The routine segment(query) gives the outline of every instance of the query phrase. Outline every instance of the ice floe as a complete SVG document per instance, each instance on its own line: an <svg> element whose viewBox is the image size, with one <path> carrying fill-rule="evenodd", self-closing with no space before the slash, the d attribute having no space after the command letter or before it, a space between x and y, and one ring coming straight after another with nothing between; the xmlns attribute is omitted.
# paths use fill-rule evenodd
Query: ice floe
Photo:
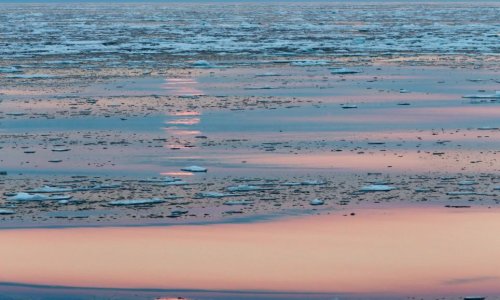
<svg viewBox="0 0 500 300"><path fill-rule="evenodd" d="M233 192L244 192L257 191L268 190L271 188L264 188L259 186L251 185L240 185L236 186L233 186L227 187L227 190Z"/></svg>
<svg viewBox="0 0 500 300"><path fill-rule="evenodd" d="M308 203L313 206L323 205L325 203L324 200L320 199L316 199L318 198L312 200Z"/></svg>
<svg viewBox="0 0 500 300"><path fill-rule="evenodd" d="M251 200L229 200L231 201L226 201L222 204L227 205L231 205L229 206L236 205L249 205L255 203Z"/></svg>
<svg viewBox="0 0 500 300"><path fill-rule="evenodd" d="M145 205L162 203L167 202L163 199L156 198L153 198L149 199L134 199L122 200L118 200L110 201L109 204L115 206L126 206L141 205Z"/></svg>
<svg viewBox="0 0 500 300"><path fill-rule="evenodd" d="M360 190L360 191L365 192L383 192L390 191L396 189L395 187L387 185L366 185L368 186L363 186Z"/></svg>
<svg viewBox="0 0 500 300"><path fill-rule="evenodd" d="M331 69L330 70L331 74L343 75L344 74L353 74L360 73L361 71L345 68L333 68Z"/></svg>
<svg viewBox="0 0 500 300"><path fill-rule="evenodd" d="M194 166L190 166L182 168L181 167L181 171L194 172L207 172L207 168L199 166L193 165Z"/></svg>
<svg viewBox="0 0 500 300"><path fill-rule="evenodd" d="M23 192L19 192L14 196L9 197L8 200L11 201L51 201L68 200L72 198L72 196L68 195L57 195L49 196L41 194L32 194Z"/></svg>
<svg viewBox="0 0 500 300"><path fill-rule="evenodd" d="M43 186L43 187L30 190L29 190L25 192L32 193L62 193L74 191L73 190L72 188L66 188L50 186Z"/></svg>
<svg viewBox="0 0 500 300"><path fill-rule="evenodd" d="M10 209L0 209L0 215L8 215L15 214L15 211Z"/></svg>

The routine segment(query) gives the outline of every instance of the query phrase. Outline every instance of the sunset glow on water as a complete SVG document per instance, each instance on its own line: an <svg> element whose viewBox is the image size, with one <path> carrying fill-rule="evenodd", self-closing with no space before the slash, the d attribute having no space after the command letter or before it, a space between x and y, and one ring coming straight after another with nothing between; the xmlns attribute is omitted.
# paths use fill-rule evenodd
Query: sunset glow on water
<svg viewBox="0 0 500 300"><path fill-rule="evenodd" d="M36 284L88 287L152 288L174 288L220 290L254 290L314 292L365 293L397 295L465 294L481 291L489 294L498 293L500 270L497 258L500 248L500 240L496 237L500 224L499 211L495 209L454 210L435 208L407 208L388 210L361 210L354 216L343 216L341 212L328 215L286 219L261 223L196 226L100 228L0 230L1 249L2 265L0 281Z"/></svg>

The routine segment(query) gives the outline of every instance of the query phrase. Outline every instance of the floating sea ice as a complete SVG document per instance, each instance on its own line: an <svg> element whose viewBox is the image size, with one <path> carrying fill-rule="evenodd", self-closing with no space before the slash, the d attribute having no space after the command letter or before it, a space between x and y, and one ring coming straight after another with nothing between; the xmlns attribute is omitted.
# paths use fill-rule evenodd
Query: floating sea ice
<svg viewBox="0 0 500 300"><path fill-rule="evenodd" d="M186 214L190 211L187 210L173 210L175 211L171 211L171 215L167 217L173 218L176 218Z"/></svg>
<svg viewBox="0 0 500 300"><path fill-rule="evenodd" d="M466 95L462 96L462 98L475 99L487 99L496 98L500 98L500 91L497 91L493 94L480 94Z"/></svg>
<svg viewBox="0 0 500 300"><path fill-rule="evenodd" d="M1 68L0 69L0 73L16 73L21 72L20 70L15 67L3 67Z"/></svg>
<svg viewBox="0 0 500 300"><path fill-rule="evenodd" d="M494 187L493 190L500 190L500 186L496 186L498 187Z"/></svg>
<svg viewBox="0 0 500 300"><path fill-rule="evenodd" d="M163 176L165 177L157 178L149 178L141 180L138 181L140 182L161 182L171 182L180 180L169 176Z"/></svg>
<svg viewBox="0 0 500 300"><path fill-rule="evenodd" d="M316 206L318 205L322 205L324 204L324 200L318 199L314 199L309 202L310 204L310 205Z"/></svg>
<svg viewBox="0 0 500 300"><path fill-rule="evenodd" d="M447 192L446 195L454 196L463 195L473 195L477 194L476 192L472 191L453 191L451 192Z"/></svg>
<svg viewBox="0 0 500 300"><path fill-rule="evenodd" d="M281 76L280 74L269 72L265 72L267 73L263 73L255 75L257 77L268 77Z"/></svg>
<svg viewBox="0 0 500 300"><path fill-rule="evenodd" d="M118 206L137 205L154 204L161 203L165 202L165 200L157 198L152 198L150 199L137 199L121 200L117 200L109 202L110 205Z"/></svg>
<svg viewBox="0 0 500 300"><path fill-rule="evenodd" d="M360 190L360 191L365 192L375 192L384 191L382 192L390 191L396 189L396 188L391 186L385 185L369 185L367 186L363 186Z"/></svg>
<svg viewBox="0 0 500 300"><path fill-rule="evenodd" d="M180 180L182 181L174 181L170 182L166 182L162 185L171 186L175 186L188 185L191 183L184 181Z"/></svg>
<svg viewBox="0 0 500 300"><path fill-rule="evenodd" d="M15 211L10 209L0 209L0 215L10 215L15 213Z"/></svg>
<svg viewBox="0 0 500 300"><path fill-rule="evenodd" d="M181 171L196 172L207 172L207 168L202 167L193 165L194 166L185 167L181 169Z"/></svg>
<svg viewBox="0 0 500 300"><path fill-rule="evenodd" d="M476 129L479 130L499 130L500 128L496 127L487 126L483 126Z"/></svg>
<svg viewBox="0 0 500 300"><path fill-rule="evenodd" d="M328 65L329 63L328 61L324 60L304 60L300 61L294 61L290 63L290 65L295 66L315 66Z"/></svg>
<svg viewBox="0 0 500 300"><path fill-rule="evenodd" d="M231 194L227 194L218 192L201 192L196 194L198 197L209 198L220 198L228 196L231 196Z"/></svg>
<svg viewBox="0 0 500 300"><path fill-rule="evenodd" d="M197 61L196 61L191 64L193 67L204 68L208 68L212 67L212 64L205 60L199 60Z"/></svg>
<svg viewBox="0 0 500 300"><path fill-rule="evenodd" d="M13 201L52 201L67 200L72 198L72 196L68 195L60 195L48 196L40 194L31 194L23 192L20 192L13 196L7 199Z"/></svg>
<svg viewBox="0 0 500 300"><path fill-rule="evenodd" d="M353 74L360 73L360 71L350 69L346 68L332 68L331 70L330 68L331 74Z"/></svg>
<svg viewBox="0 0 500 300"><path fill-rule="evenodd" d="M259 191L269 189L267 188L263 188L258 186L246 185L239 185L237 186L232 186L227 188L228 191L235 192L242 192L255 191Z"/></svg>
<svg viewBox="0 0 500 300"><path fill-rule="evenodd" d="M477 182L470 180L463 180L459 182L458 181L458 185L474 185L478 184Z"/></svg>
<svg viewBox="0 0 500 300"><path fill-rule="evenodd" d="M344 109L354 109L358 107L357 105L353 104L343 104L340 106Z"/></svg>
<svg viewBox="0 0 500 300"><path fill-rule="evenodd" d="M26 192L31 193L57 193L70 192L74 190L70 188L64 188L48 186L43 186L43 187L35 189L29 190Z"/></svg>
<svg viewBox="0 0 500 300"><path fill-rule="evenodd" d="M255 203L251 200L232 200L222 203L225 205L247 205Z"/></svg>
<svg viewBox="0 0 500 300"><path fill-rule="evenodd" d="M304 185L321 185L325 184L325 182L318 180L305 180L307 181L303 181L299 184Z"/></svg>
<svg viewBox="0 0 500 300"><path fill-rule="evenodd" d="M71 150L70 148L62 147L58 147L54 148L50 151L57 152L66 152Z"/></svg>
<svg viewBox="0 0 500 300"><path fill-rule="evenodd" d="M20 112L9 112L7 113L6 114L6 115L11 116L24 116L28 113Z"/></svg>

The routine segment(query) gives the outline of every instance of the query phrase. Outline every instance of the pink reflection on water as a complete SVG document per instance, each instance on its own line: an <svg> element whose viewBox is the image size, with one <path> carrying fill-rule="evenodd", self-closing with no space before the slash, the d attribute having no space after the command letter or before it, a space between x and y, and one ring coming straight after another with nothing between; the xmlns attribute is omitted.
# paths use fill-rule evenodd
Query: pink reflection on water
<svg viewBox="0 0 500 300"><path fill-rule="evenodd" d="M184 119L179 119L167 121L166 124L179 125L194 125L199 124L200 120L200 118L182 118Z"/></svg>
<svg viewBox="0 0 500 300"><path fill-rule="evenodd" d="M77 286L159 288L192 288L211 289L383 293L399 295L418 294L491 294L500 292L500 240L497 236L500 229L500 211L496 209L471 209L464 211L430 208L403 208L383 210L358 210L356 217L344 217L342 212L331 215L303 217L261 223L163 227L0 230L0 253L2 269L0 281Z"/></svg>
<svg viewBox="0 0 500 300"><path fill-rule="evenodd" d="M165 78L165 82L162 86L163 89L170 90L172 95L203 95L203 92L197 88L198 84L197 79L189 78Z"/></svg>

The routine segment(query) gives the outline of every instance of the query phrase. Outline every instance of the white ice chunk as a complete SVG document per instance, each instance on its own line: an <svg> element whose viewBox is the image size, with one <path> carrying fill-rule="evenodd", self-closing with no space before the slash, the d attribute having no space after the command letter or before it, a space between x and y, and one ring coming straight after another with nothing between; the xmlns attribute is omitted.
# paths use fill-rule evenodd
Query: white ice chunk
<svg viewBox="0 0 500 300"><path fill-rule="evenodd" d="M363 186L360 190L360 191L365 192L375 192L384 191L382 192L390 191L395 189L396 188L388 185L369 185L367 186Z"/></svg>
<svg viewBox="0 0 500 300"><path fill-rule="evenodd" d="M52 201L67 200L72 198L72 196L68 195L60 195L48 196L41 194L33 194L22 192L20 192L13 196L7 199L13 201Z"/></svg>
<svg viewBox="0 0 500 300"><path fill-rule="evenodd" d="M192 166L185 167L181 169L182 171L195 172L207 172L207 168L194 165Z"/></svg>
<svg viewBox="0 0 500 300"><path fill-rule="evenodd" d="M27 191L27 192L32 193L57 193L70 192L74 189L69 188L65 188L49 186L43 186L43 187Z"/></svg>
<svg viewBox="0 0 500 300"><path fill-rule="evenodd" d="M316 206L318 205L322 205L324 204L324 200L318 199L314 199L309 202L310 204L310 205Z"/></svg>
<svg viewBox="0 0 500 300"><path fill-rule="evenodd" d="M10 215L15 213L15 211L10 209L0 209L0 215Z"/></svg>
<svg viewBox="0 0 500 300"><path fill-rule="evenodd" d="M331 74L353 74L360 73L360 71L350 69L346 68L335 68L331 69Z"/></svg>
<svg viewBox="0 0 500 300"><path fill-rule="evenodd" d="M247 205L255 203L251 200L232 200L222 203L225 205Z"/></svg>

